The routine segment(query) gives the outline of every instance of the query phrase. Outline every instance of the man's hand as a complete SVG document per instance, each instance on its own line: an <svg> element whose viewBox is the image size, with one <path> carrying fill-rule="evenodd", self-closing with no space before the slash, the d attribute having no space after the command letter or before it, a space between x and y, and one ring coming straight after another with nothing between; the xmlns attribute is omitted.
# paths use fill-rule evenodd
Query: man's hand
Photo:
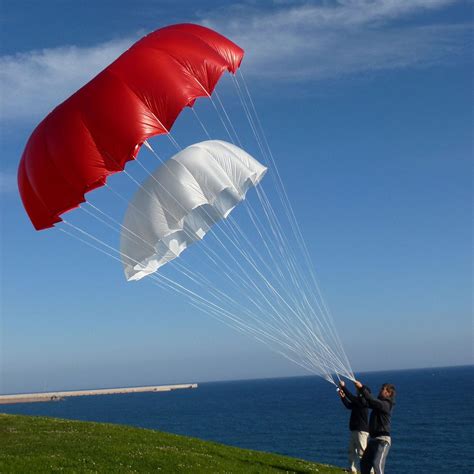
<svg viewBox="0 0 474 474"><path fill-rule="evenodd" d="M355 382L354 380L354 384L357 389L361 389L363 385L361 382L356 380Z"/></svg>
<svg viewBox="0 0 474 474"><path fill-rule="evenodd" d="M345 382L342 380L340 380L339 383L339 385L341 388L345 386Z"/></svg>
<svg viewBox="0 0 474 474"><path fill-rule="evenodd" d="M338 393L341 398L345 398L345 394L342 390L338 390Z"/></svg>

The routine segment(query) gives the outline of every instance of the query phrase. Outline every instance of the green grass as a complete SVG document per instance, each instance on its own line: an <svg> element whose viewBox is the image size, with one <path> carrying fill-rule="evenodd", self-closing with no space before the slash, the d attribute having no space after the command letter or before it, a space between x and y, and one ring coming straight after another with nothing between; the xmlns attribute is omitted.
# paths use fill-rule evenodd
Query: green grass
<svg viewBox="0 0 474 474"><path fill-rule="evenodd" d="M235 448L202 440L155 431L118 425L74 421L49 418L0 414L0 473L44 473L48 472L109 473L157 472L170 473L266 473L285 472L308 473L337 473L342 471L337 468L273 454Z"/></svg>

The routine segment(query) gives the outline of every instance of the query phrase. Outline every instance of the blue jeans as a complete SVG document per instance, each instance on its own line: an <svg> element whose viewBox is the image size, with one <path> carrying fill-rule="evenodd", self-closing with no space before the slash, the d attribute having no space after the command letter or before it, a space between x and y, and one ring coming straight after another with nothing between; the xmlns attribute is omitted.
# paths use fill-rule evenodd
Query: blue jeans
<svg viewBox="0 0 474 474"><path fill-rule="evenodd" d="M383 474L387 455L390 448L390 444L386 441L372 438L369 438L368 444L360 462L361 468L361 474L370 474L372 467L374 470L375 474Z"/></svg>

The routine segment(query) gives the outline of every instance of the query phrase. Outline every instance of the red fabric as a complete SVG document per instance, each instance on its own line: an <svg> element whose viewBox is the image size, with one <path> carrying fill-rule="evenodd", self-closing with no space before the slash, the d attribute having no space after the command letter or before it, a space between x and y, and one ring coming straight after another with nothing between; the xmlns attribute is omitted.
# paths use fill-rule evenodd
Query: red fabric
<svg viewBox="0 0 474 474"><path fill-rule="evenodd" d="M76 207L85 200L85 193L105 184L107 176L123 169L127 161L134 159L144 141L149 137L168 132L182 109L193 104L197 97L210 95L225 70L235 73L243 58L243 50L215 31L194 24L179 24L160 29L141 39L98 75L50 113L36 128L29 139L21 159L18 172L18 184L24 206L36 230L48 228L61 221L61 214Z"/></svg>

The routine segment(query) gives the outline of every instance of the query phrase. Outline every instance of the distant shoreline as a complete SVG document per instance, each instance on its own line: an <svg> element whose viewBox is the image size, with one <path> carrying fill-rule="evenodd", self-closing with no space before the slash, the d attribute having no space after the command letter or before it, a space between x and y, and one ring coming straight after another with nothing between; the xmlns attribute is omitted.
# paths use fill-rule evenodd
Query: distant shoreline
<svg viewBox="0 0 474 474"><path fill-rule="evenodd" d="M165 392L182 389L193 389L198 387L198 383L190 383L188 384L162 385L158 386L151 386L131 387L98 389L84 390L66 391L46 392L28 393L16 394L0 395L0 405L22 403L49 402L62 400L67 397L90 396L134 393L155 392Z"/></svg>

